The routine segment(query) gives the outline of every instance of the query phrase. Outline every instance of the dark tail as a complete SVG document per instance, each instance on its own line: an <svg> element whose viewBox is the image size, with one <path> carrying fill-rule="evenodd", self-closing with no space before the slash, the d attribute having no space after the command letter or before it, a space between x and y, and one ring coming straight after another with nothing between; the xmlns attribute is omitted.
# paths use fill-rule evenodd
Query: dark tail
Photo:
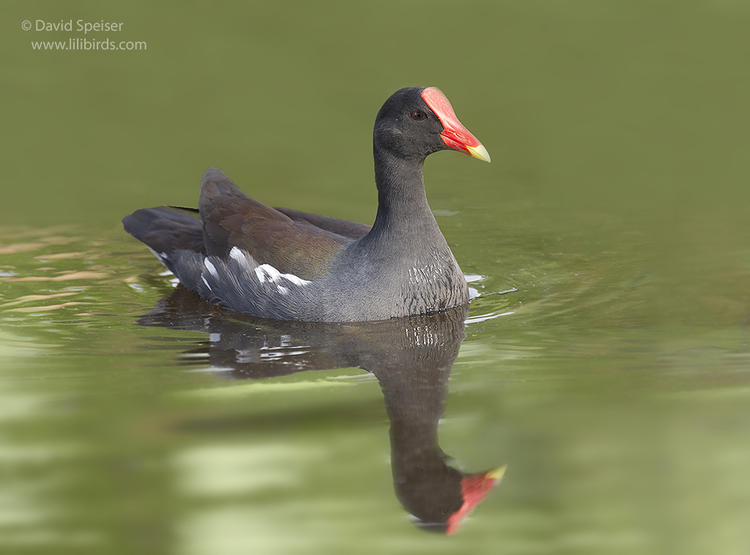
<svg viewBox="0 0 750 555"><path fill-rule="evenodd" d="M190 215L168 207L157 207L140 209L125 217L122 221L125 230L157 253L169 253L175 250L188 250L201 253L205 253L202 224L200 220Z"/></svg>

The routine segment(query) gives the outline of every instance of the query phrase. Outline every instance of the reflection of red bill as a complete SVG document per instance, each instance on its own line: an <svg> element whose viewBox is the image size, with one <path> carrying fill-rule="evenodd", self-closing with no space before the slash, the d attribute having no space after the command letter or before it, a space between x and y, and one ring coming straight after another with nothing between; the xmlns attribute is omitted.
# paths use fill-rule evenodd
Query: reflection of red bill
<svg viewBox="0 0 750 555"><path fill-rule="evenodd" d="M486 149L467 128L463 126L456 116L452 106L446 96L437 87L427 87L421 93L422 98L428 106L435 114L443 125L444 130L440 135L447 147L464 152L483 161L490 162L490 157Z"/></svg>
<svg viewBox="0 0 750 555"><path fill-rule="evenodd" d="M465 476L461 482L462 495L464 502L460 508L448 518L447 525L446 534L449 535L456 533L461 522L487 495L492 489L501 479L506 469L505 465L484 473Z"/></svg>

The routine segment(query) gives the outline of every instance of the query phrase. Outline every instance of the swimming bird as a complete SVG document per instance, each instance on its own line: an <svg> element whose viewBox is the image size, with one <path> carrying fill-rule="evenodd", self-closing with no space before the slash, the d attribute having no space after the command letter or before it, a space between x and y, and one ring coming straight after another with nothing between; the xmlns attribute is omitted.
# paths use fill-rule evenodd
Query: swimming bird
<svg viewBox="0 0 750 555"><path fill-rule="evenodd" d="M469 303L468 285L428 205L423 178L423 164L427 155L450 148L487 162L491 160L484 146L460 123L447 97L436 87L413 87L400 89L388 98L376 116L373 137L375 180L378 191L378 211L372 226L295 210L268 206L244 194L220 169L211 168L203 176L198 210L165 206L138 210L122 219L125 230L147 245L188 290L213 303L262 318L305 321L369 321L437 312Z"/></svg>

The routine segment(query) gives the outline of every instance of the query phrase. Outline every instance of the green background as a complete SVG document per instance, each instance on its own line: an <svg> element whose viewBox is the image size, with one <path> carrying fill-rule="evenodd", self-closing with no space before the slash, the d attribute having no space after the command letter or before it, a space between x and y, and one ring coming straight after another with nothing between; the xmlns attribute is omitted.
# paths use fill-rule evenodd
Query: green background
<svg viewBox="0 0 750 555"><path fill-rule="evenodd" d="M750 133L750 5L737 0L404 2L3 2L0 54L2 195L0 224L0 549L12 553L346 553L356 552L744 554L748 552L750 373L750 229L747 218ZM371 147L372 122L381 103L400 86L439 86L494 159L489 166L451 152L434 155L425 166L430 204L464 272L483 275L472 311L467 337L456 364L440 433L442 447L472 471L508 462L507 477L454 538L428 535L410 525L393 494L388 465L388 426L379 389L373 379L339 380L353 369L249 383L185 372L179 355L207 341L201 333L136 327L136 320L171 290L156 261L118 227L120 218L138 207L168 204L195 205L202 171L218 165L252 196L266 202L370 223L376 210ZM65 40L71 33L22 31L22 19L123 21L123 31L90 37L148 41L146 52L38 52L31 40Z"/></svg>

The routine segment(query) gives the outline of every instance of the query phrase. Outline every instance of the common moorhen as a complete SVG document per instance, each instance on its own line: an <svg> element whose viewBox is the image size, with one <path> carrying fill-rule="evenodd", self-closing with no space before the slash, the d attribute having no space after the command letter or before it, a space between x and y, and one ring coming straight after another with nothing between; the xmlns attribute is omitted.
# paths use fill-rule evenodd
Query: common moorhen
<svg viewBox="0 0 750 555"><path fill-rule="evenodd" d="M146 244L185 287L205 299L236 311L270 319L312 321L366 321L437 312L469 302L467 283L432 214L425 195L422 169L425 156L444 149L459 150L489 163L490 158L484 146L459 122L448 99L438 88L403 88L392 95L378 112L374 129L375 178L378 191L378 210L373 226L282 208L273 208L247 196L218 169L209 169L202 178L199 209L200 220L174 206L140 209L123 219L124 229Z"/></svg>

